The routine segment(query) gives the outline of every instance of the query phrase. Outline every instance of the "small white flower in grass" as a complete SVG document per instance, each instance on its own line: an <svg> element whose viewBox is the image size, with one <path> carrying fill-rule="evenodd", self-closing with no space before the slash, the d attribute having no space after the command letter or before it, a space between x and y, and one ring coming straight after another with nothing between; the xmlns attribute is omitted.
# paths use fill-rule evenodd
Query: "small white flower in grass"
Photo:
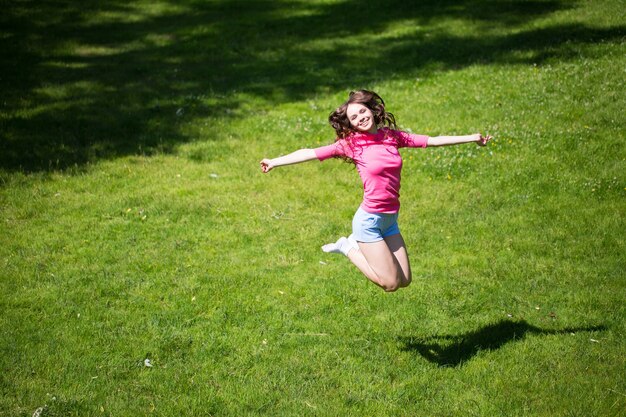
<svg viewBox="0 0 626 417"><path fill-rule="evenodd" d="M598 340L590 338L589 340L594 343L600 343Z"/></svg>
<svg viewBox="0 0 626 417"><path fill-rule="evenodd" d="M211 173L210 176L212 178L219 178L219 175L215 173Z"/></svg>
<svg viewBox="0 0 626 417"><path fill-rule="evenodd" d="M267 345L268 342L267 339L265 339L262 341L262 345L265 345L263 346Z"/></svg>
<svg viewBox="0 0 626 417"><path fill-rule="evenodd" d="M150 368L154 366L152 364L150 360L151 359L146 358L144 361L144 366L146 367L150 367Z"/></svg>
<svg viewBox="0 0 626 417"><path fill-rule="evenodd" d="M323 265L327 265L327 263L323 261L319 261L320 264Z"/></svg>
<svg viewBox="0 0 626 417"><path fill-rule="evenodd" d="M33 417L40 417L44 411L47 407L48 406L44 406L36 409L32 416Z"/></svg>

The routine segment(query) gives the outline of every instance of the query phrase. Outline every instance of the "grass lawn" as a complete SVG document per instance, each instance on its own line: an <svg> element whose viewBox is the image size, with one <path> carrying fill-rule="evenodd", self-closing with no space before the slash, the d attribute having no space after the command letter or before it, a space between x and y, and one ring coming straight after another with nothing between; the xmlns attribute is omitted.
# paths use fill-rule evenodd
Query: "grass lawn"
<svg viewBox="0 0 626 417"><path fill-rule="evenodd" d="M349 0L167 1L22 1L6 4L0 17L0 406L0 416L598 416L623 416L626 412L626 149L625 145L626 5L623 0L442 0L370 2ZM485 132L498 138L484 149L473 145L405 151L400 226L412 259L413 285L389 295L368 282L344 257L322 253L320 246L349 233L351 218L363 197L355 168L341 161L311 162L261 174L258 160L334 141L327 115L358 87L379 91L403 129L431 135Z"/></svg>

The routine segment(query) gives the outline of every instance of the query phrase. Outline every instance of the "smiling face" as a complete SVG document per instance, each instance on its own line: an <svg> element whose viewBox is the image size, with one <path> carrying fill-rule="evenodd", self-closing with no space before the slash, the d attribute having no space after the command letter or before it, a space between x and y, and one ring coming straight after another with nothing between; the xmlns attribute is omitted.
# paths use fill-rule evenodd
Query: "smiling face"
<svg viewBox="0 0 626 417"><path fill-rule="evenodd" d="M351 126L357 131L362 132L377 133L377 128L372 111L364 105L359 103L351 103L347 107L346 114Z"/></svg>

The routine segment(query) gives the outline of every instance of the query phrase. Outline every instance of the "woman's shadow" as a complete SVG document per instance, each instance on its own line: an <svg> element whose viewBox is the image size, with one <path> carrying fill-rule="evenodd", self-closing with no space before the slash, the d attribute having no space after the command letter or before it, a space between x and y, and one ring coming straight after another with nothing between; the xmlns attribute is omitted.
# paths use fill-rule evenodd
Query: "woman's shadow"
<svg viewBox="0 0 626 417"><path fill-rule="evenodd" d="M559 330L545 330L529 324L525 321L503 320L495 324L488 325L475 331L459 335L448 335L425 337L401 337L402 351L413 351L418 353L426 359L441 366L459 366L470 359L482 350L494 350L512 341L522 339L527 335L552 335L569 334L583 331L587 332L607 330L605 326L598 326L578 328L567 328Z"/></svg>

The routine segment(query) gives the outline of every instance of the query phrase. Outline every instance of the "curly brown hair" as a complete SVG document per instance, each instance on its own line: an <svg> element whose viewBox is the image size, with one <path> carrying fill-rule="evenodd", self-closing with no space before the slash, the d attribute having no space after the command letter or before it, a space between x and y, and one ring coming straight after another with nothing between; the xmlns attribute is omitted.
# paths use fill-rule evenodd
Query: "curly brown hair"
<svg viewBox="0 0 626 417"><path fill-rule="evenodd" d="M393 129L396 129L396 124L394 114L385 111L385 104L382 98L375 92L367 90L359 90L350 92L348 100L330 114L329 119L330 124L336 132L338 139L346 138L357 131L351 125L347 115L347 108L349 104L356 103L362 104L371 110L374 116L374 122L376 126L386 125Z"/></svg>

